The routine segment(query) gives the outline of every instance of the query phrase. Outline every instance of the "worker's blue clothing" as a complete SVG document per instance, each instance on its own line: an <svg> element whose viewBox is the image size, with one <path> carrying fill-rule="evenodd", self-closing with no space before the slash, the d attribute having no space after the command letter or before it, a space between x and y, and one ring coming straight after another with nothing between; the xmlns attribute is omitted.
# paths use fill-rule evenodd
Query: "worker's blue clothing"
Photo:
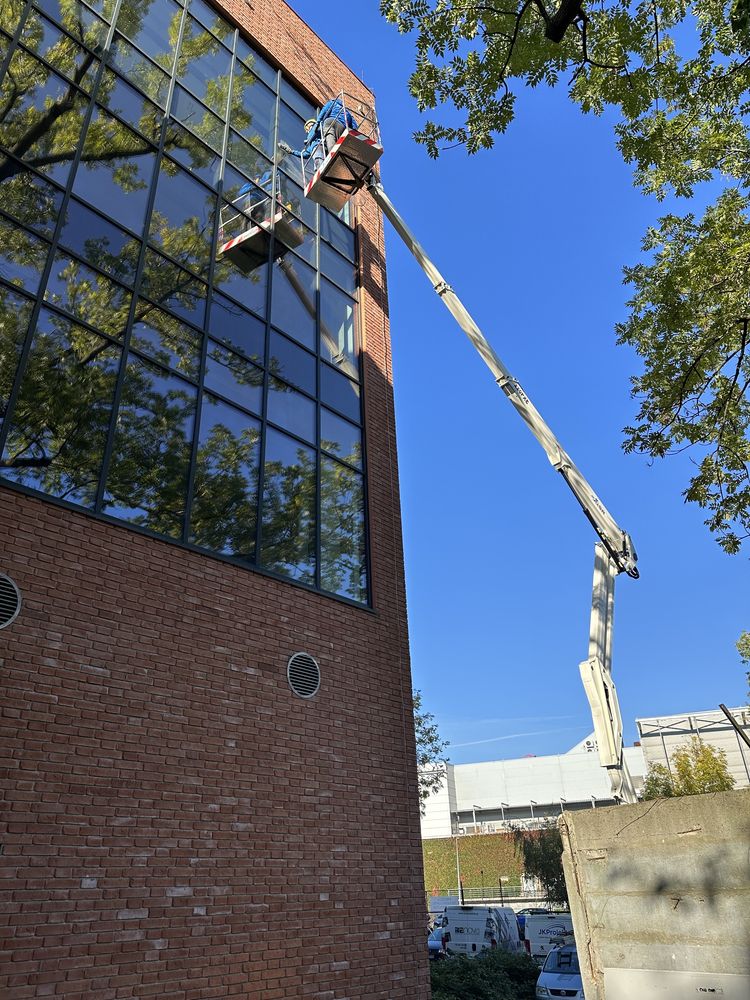
<svg viewBox="0 0 750 1000"><path fill-rule="evenodd" d="M292 150L291 155L300 156L307 160L316 151L321 141L321 137L325 130L324 126L328 121L338 122L346 128L356 129L358 124L339 99L332 99L324 104L317 116L315 124L307 133L304 145L301 150Z"/></svg>

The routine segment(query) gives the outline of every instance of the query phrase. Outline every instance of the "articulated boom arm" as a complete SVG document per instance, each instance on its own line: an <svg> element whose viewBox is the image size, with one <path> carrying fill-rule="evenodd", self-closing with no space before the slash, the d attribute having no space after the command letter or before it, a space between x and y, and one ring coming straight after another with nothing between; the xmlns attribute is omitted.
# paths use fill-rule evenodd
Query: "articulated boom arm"
<svg viewBox="0 0 750 1000"><path fill-rule="evenodd" d="M492 373L496 381L544 449L551 464L563 476L620 572L625 572L634 578L638 578L637 557L629 536L619 526L565 450L522 388L497 355L453 290L444 279L406 225L378 181L370 179L369 191L420 265L436 291L470 340Z"/></svg>
<svg viewBox="0 0 750 1000"><path fill-rule="evenodd" d="M611 643L615 576L623 571L633 578L638 578L637 555L629 535L619 526L565 450L522 388L497 355L449 284L445 280L414 236L373 173L368 180L368 190L420 265L434 288L484 361L498 384L543 448L552 466L561 473L599 537L602 545L597 545L589 649L589 658L580 665L582 679L591 706L601 763L609 772L615 798L619 801L636 801L635 792L623 758L622 723L615 688L611 678Z"/></svg>

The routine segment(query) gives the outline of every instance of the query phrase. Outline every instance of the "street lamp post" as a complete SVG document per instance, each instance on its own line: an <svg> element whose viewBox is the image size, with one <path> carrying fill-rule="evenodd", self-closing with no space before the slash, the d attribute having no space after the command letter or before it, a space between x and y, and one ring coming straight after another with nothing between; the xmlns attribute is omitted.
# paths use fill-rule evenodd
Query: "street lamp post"
<svg viewBox="0 0 750 1000"><path fill-rule="evenodd" d="M564 811L565 805L567 801L567 799L563 797L560 797L560 801L561 813Z"/></svg>
<svg viewBox="0 0 750 1000"><path fill-rule="evenodd" d="M531 819L534 820L534 808L533 810L534 805L538 805L538 803L534 800L530 799Z"/></svg>
<svg viewBox="0 0 750 1000"><path fill-rule="evenodd" d="M505 823L505 808L510 806L507 802L502 802L501 800L500 804L502 820L503 824Z"/></svg>
<svg viewBox="0 0 750 1000"><path fill-rule="evenodd" d="M476 809L480 809L481 812L482 807L478 805L474 804L472 807L473 822L474 830L475 835L476 833Z"/></svg>

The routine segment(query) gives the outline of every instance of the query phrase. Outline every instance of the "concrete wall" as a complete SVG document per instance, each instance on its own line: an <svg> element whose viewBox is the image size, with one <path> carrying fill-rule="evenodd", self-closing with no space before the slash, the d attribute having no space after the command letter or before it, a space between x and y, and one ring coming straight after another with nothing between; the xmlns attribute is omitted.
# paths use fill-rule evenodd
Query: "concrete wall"
<svg viewBox="0 0 750 1000"><path fill-rule="evenodd" d="M736 791L664 800L564 814L560 820L564 846L563 858L587 1000L646 1000L651 996L664 1000L683 1000L691 996L714 995L745 1000L750 993L750 788Z"/></svg>

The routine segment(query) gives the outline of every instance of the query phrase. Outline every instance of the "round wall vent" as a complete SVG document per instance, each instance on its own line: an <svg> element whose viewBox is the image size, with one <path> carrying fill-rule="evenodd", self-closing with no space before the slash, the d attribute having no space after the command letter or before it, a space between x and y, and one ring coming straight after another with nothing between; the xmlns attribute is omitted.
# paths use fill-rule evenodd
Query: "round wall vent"
<svg viewBox="0 0 750 1000"><path fill-rule="evenodd" d="M292 655L289 659L287 669L288 681L293 692L301 698L311 698L318 692L320 685L320 668L313 656L303 652L299 652Z"/></svg>
<svg viewBox="0 0 750 1000"><path fill-rule="evenodd" d="M7 627L14 622L20 611L21 605L21 595L15 583L7 576L0 574L0 629Z"/></svg>

